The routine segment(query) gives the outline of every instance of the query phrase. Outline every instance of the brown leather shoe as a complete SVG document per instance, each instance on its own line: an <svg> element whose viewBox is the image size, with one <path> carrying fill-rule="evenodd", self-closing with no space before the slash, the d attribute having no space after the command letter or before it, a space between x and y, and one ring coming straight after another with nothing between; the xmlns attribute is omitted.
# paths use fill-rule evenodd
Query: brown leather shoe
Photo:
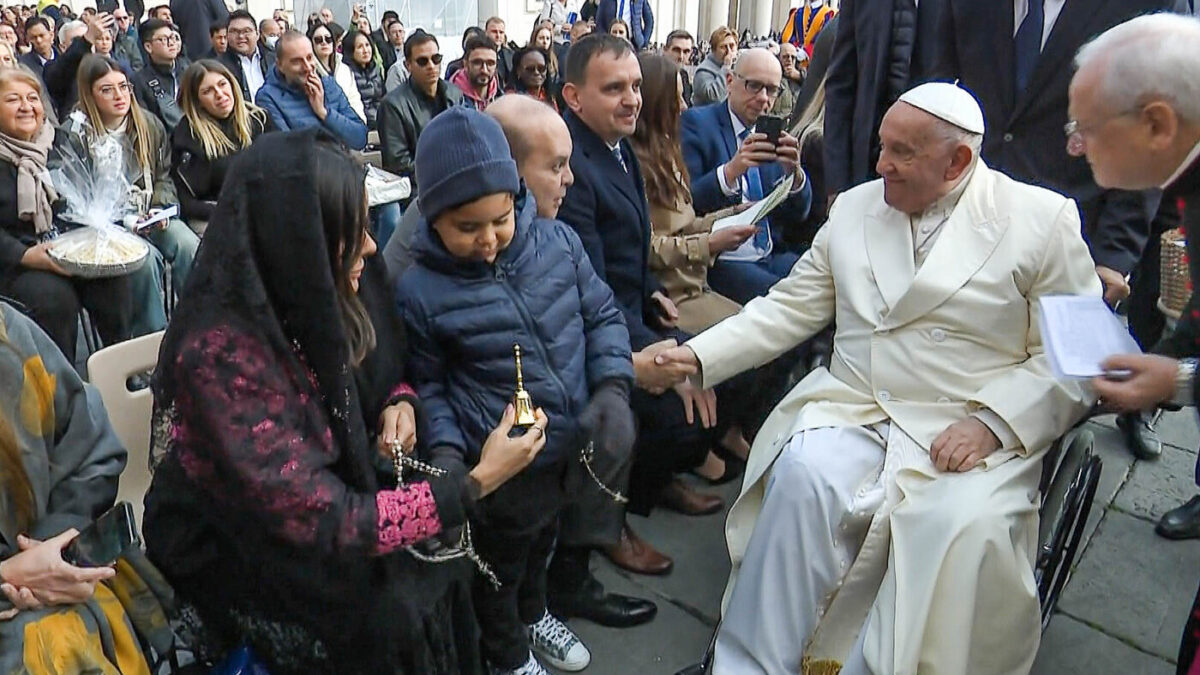
<svg viewBox="0 0 1200 675"><path fill-rule="evenodd" d="M635 573L651 575L665 575L673 569L673 559L659 552L634 532L626 522L622 528L620 540L617 545L602 549L605 555L617 566Z"/></svg>
<svg viewBox="0 0 1200 675"><path fill-rule="evenodd" d="M661 497L661 504L667 508L685 515L696 516L713 514L721 510L725 504L719 496L698 492L692 489L679 479L675 477L663 490Z"/></svg>

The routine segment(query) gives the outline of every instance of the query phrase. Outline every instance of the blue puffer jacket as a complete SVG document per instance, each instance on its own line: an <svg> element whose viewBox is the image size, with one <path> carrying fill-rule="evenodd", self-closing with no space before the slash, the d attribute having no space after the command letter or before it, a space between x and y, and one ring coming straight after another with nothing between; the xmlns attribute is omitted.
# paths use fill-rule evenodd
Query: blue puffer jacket
<svg viewBox="0 0 1200 675"><path fill-rule="evenodd" d="M408 376L421 397L427 426L419 435L429 447L450 446L460 452L468 466L476 464L483 444L515 392L516 378L513 344L521 344L524 383L535 404L548 415L547 443L533 465L546 466L573 456L585 442L577 420L595 389L605 380L618 379L632 385L633 373L628 332L608 286L595 273L575 232L556 220L538 218L532 197L518 199L515 234L509 246L500 252L494 264L452 258L428 223L421 221L414 244L415 265L397 283L397 298L409 332Z"/></svg>
<svg viewBox="0 0 1200 675"><path fill-rule="evenodd" d="M316 116L304 92L288 84L276 66L267 71L265 81L256 94L255 103L266 110L277 129L286 131L314 126L322 126L353 150L361 150L366 146L368 131L366 124L352 109L347 98L332 76L321 77L327 115L323 121Z"/></svg>

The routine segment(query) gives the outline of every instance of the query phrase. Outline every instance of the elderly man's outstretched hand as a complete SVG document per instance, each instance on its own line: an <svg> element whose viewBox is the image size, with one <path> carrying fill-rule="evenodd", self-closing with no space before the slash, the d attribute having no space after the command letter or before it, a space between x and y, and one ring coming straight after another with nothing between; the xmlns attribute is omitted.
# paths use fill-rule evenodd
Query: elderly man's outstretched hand
<svg viewBox="0 0 1200 675"><path fill-rule="evenodd" d="M977 418L972 416L951 425L936 438L931 447L931 459L939 471L965 472L970 470L1000 447L1000 441L987 425Z"/></svg>

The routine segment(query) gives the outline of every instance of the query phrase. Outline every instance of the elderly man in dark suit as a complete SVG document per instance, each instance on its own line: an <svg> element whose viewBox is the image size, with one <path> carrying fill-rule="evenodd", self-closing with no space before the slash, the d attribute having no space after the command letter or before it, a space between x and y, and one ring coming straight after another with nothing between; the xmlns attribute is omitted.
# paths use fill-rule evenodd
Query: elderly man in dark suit
<svg viewBox="0 0 1200 675"><path fill-rule="evenodd" d="M1162 188L1166 199L1182 201L1192 286L1200 289L1200 238L1194 230L1200 221L1200 100L1194 85L1200 78L1200 60L1195 57L1195 45L1200 42L1200 22L1191 17L1159 14L1138 17L1109 29L1080 50L1076 58L1078 69L1070 85L1068 147L1074 155L1085 155L1100 186L1136 190ZM1093 382L1097 393L1108 406L1126 410L1144 410L1165 402L1195 406L1200 397L1196 370L1200 347L1200 295L1193 293L1173 334L1153 349L1160 355L1126 355L1109 358L1104 368L1131 372L1122 382L1099 377ZM1162 537L1185 538L1200 536L1200 497L1195 497L1186 504L1164 515L1156 530ZM1195 673L1200 631L1200 596L1198 592L1181 641L1176 673Z"/></svg>
<svg viewBox="0 0 1200 675"><path fill-rule="evenodd" d="M585 37L573 46L563 94L569 109L566 119L573 143L570 165L574 178L557 216L577 231L597 273L611 286L630 333L636 381L630 400L640 426L629 483L629 510L645 516L661 498L668 506L686 513L710 513L722 508L719 498L690 491L673 474L701 464L711 446L713 430L701 428L699 416L691 416L691 406L713 401L711 392L701 392L690 386L673 389L671 376L654 364L654 356L685 336L672 329L678 312L649 272L650 232L649 210L637 160L626 138L633 133L641 106L639 63L628 41L604 34ZM551 567L550 607L559 616L580 616L608 625L630 625L649 619L643 607L611 602L587 570L587 548L562 546ZM594 532L597 544L615 564L638 573L666 574L674 564L622 523L622 514L615 503L614 532Z"/></svg>
<svg viewBox="0 0 1200 675"><path fill-rule="evenodd" d="M985 162L1019 180L1045 186L1072 197L1079 204L1085 234L1108 301L1112 305L1130 295L1126 279L1141 259L1161 195L1156 189L1138 191L1110 190L1098 187L1083 157L1071 157L1062 143L1062 129L1067 120L1068 85L1072 74L1071 59L1086 39L1137 15L1158 11L1187 9L1179 0L1011 0L1004 2L978 2L971 0L949 0L939 16L937 50L931 75L946 79L957 79L978 96L990 129L981 152ZM1133 453L1144 459L1158 457L1162 445L1153 430L1153 416L1133 414L1119 417L1117 421Z"/></svg>
<svg viewBox="0 0 1200 675"><path fill-rule="evenodd" d="M771 216L760 222L758 230L736 249L720 255L708 274L709 282L717 292L743 304L766 293L774 283L788 274L799 255L784 246L783 230L801 226L807 216L812 196L805 173L800 167L797 140L785 132L776 145L755 128L759 118L770 109L783 84L780 62L764 48L743 51L733 69L725 75L728 94L726 101L687 110L681 118L682 151L690 177L694 208L699 216L736 204L762 200L779 181L794 174L793 193Z"/></svg>
<svg viewBox="0 0 1200 675"><path fill-rule="evenodd" d="M884 113L910 85L922 82L933 65L934 47L944 38L936 33L936 22L946 0L842 0L826 85L825 159L828 191L835 194L873 178L879 151L878 129Z"/></svg>

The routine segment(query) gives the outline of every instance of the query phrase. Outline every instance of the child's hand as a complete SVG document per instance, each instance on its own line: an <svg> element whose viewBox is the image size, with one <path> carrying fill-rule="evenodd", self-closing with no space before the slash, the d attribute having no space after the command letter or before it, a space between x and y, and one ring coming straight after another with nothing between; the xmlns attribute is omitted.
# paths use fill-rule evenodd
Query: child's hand
<svg viewBox="0 0 1200 675"><path fill-rule="evenodd" d="M548 424L548 418L540 407L535 412L536 422L522 435L512 438L508 437L515 423L515 411L511 403L506 407L501 421L488 437L482 449L479 462L470 473L479 483L481 488L481 497L489 494L529 465L545 445L545 430Z"/></svg>

